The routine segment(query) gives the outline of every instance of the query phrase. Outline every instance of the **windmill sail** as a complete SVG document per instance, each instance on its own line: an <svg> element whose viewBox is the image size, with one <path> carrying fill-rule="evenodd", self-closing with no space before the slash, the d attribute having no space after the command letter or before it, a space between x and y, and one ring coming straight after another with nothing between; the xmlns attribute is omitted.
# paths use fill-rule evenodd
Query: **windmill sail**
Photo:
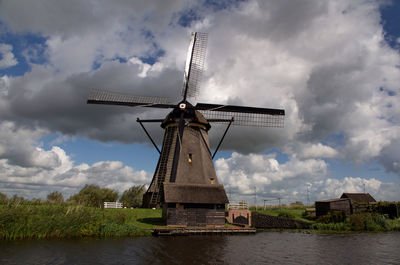
<svg viewBox="0 0 400 265"><path fill-rule="evenodd" d="M284 119L285 111L281 109L260 108L228 105L198 103L195 108L201 112L206 119L210 122L218 122L222 121L225 122L233 117L234 121L231 125L251 126L260 127L267 127L284 128Z"/></svg>
<svg viewBox="0 0 400 265"><path fill-rule="evenodd" d="M206 54L207 42L208 37L207 33L193 32L192 34L190 43L184 71L184 77L182 91L182 95L185 101L189 97L194 97L198 96L199 92L200 85L202 77L202 73L204 68L204 63Z"/></svg>
<svg viewBox="0 0 400 265"><path fill-rule="evenodd" d="M141 96L137 96L107 91L95 89L91 89L87 102L89 104L99 104L114 105L137 106L149 107L162 108L169 108L176 106L170 104L170 99L165 97L157 97Z"/></svg>

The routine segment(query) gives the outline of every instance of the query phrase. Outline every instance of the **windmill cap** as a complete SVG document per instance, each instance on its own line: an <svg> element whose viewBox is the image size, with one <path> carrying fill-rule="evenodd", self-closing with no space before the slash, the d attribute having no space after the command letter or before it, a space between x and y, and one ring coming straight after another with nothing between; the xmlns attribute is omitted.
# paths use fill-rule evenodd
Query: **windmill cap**
<svg viewBox="0 0 400 265"><path fill-rule="evenodd" d="M187 104L185 109L176 108L168 114L166 118L164 120L161 125L162 128L166 128L166 126L172 123L178 123L181 115L182 111L184 112L184 119L189 121L190 122L197 123L202 125L206 128L207 132L211 127L209 123L199 111L195 110L191 104L189 103L185 103Z"/></svg>

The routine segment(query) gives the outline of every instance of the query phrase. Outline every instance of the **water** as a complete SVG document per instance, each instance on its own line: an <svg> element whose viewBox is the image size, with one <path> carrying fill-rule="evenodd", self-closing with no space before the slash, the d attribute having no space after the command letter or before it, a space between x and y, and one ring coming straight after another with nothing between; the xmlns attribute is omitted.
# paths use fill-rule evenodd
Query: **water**
<svg viewBox="0 0 400 265"><path fill-rule="evenodd" d="M400 233L391 233L336 235L325 235L279 232L263 232L255 235L237 236L184 236L180 237L92 239L68 240L35 240L13 241L0 241L0 264L400 264Z"/></svg>

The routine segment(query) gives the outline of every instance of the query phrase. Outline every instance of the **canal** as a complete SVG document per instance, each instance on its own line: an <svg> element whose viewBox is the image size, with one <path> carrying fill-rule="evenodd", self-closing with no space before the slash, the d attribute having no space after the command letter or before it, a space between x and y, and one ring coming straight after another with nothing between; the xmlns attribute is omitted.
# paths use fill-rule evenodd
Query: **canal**
<svg viewBox="0 0 400 265"><path fill-rule="evenodd" d="M337 235L339 234L328 235L282 232L260 232L255 235L237 236L191 236L169 237L125 238L53 240L34 240L0 241L0 264L400 264L400 233L368 233Z"/></svg>

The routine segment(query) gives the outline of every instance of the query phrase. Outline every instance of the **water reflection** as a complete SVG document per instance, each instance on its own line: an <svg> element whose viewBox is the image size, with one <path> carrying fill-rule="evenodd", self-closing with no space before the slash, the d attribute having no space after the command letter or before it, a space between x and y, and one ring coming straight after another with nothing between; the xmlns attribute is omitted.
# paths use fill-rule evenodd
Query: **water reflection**
<svg viewBox="0 0 400 265"><path fill-rule="evenodd" d="M379 264L400 264L400 233L359 234L347 235L324 235L278 232L266 232L247 236L195 236L144 238L85 239L77 240L43 240L21 241L0 241L0 264Z"/></svg>

